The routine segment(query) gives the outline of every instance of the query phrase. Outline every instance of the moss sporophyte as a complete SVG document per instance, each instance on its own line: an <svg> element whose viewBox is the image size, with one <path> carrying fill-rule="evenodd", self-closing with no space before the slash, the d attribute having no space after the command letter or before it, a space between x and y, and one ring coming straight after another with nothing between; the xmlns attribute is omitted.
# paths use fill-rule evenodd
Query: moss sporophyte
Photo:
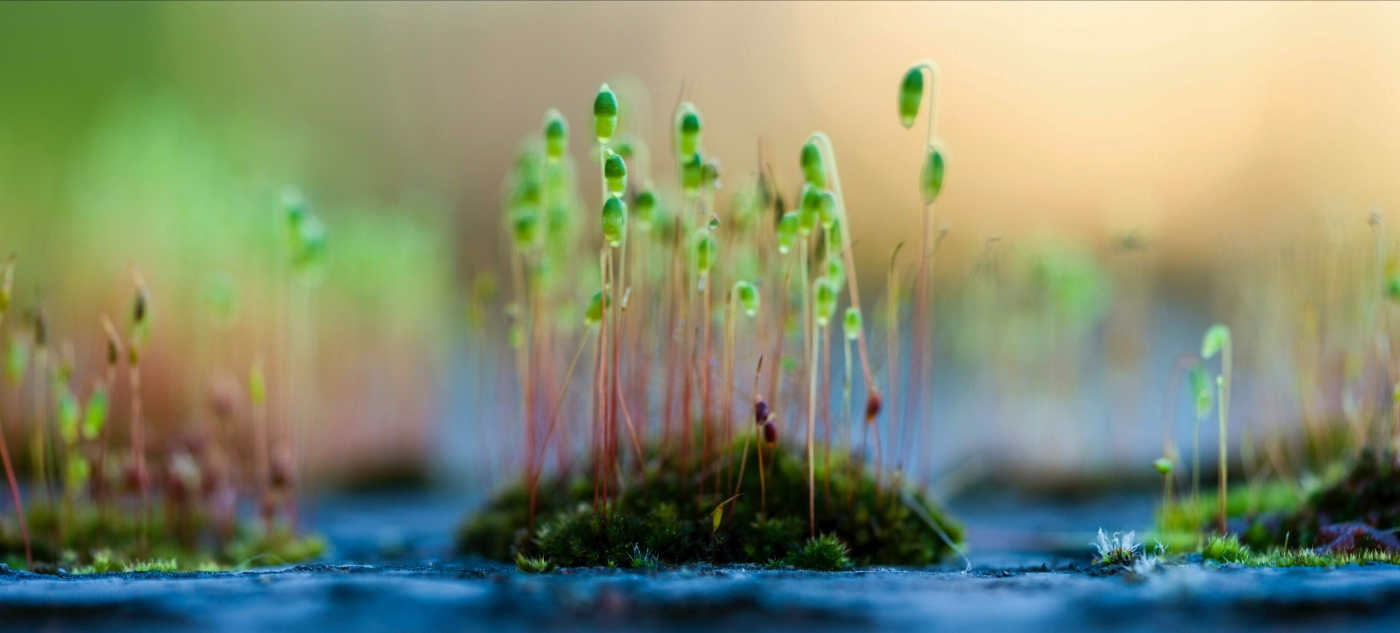
<svg viewBox="0 0 1400 633"><path fill-rule="evenodd" d="M704 145L710 123L683 93L669 119L671 179L655 183L646 162L646 114L630 110L631 104L651 102L633 82L613 81L594 94L592 159L598 161L596 208L587 203L569 174L569 127L557 110L548 110L540 132L528 136L506 181L504 230L514 292L505 309L519 411L512 419L525 448L520 484L500 494L462 533L462 547L538 572L577 564L645 568L694 560L741 561L833 569L853 563L925 564L950 552L961 532L902 476L886 483L884 454L906 455L908 433L882 433L884 400L871 362L853 251L854 216L848 212L831 138L817 131L796 148L799 191L782 191L772 164L743 179L725 204L721 162ZM941 188L941 157L921 187ZM590 347L592 363L577 362ZM569 220L592 216L597 224Z"/></svg>
<svg viewBox="0 0 1400 633"><path fill-rule="evenodd" d="M306 350L291 349L287 379L290 413L285 432L273 433L266 422L269 385L255 362L247 386L248 417L227 416L228 425L251 425L251 432L174 438L195 431L162 419L158 425L144 407L142 369L155 332L157 295L141 270L133 268L125 319L100 315L79 338L102 341L102 361L91 376L80 373L73 342L54 330L43 307L32 308L26 324L33 334L33 362L10 341L5 374L18 406L0 408L29 415L25 430L28 462L33 471L23 498L10 448L12 440L0 420L0 454L15 511L13 524L0 518L0 561L35 571L83 573L208 570L299 561L319 556L324 546L319 538L296 535L297 430L311 407L309 379L298 371L311 368ZM307 293L320 279L326 242L324 227L299 191L289 189L276 207L277 229L284 241L292 310L289 327L299 336L309 336ZM11 305L16 260L12 256L0 271L0 328ZM236 510L241 495L254 499L263 519L261 528L240 524ZM253 457L246 484L231 477L228 455L240 453L242 445ZM233 300L225 291L215 303L226 313ZM124 415L115 405L118 393L130 404ZM114 422L124 425L126 433L113 432ZM27 378L33 390L20 390Z"/></svg>

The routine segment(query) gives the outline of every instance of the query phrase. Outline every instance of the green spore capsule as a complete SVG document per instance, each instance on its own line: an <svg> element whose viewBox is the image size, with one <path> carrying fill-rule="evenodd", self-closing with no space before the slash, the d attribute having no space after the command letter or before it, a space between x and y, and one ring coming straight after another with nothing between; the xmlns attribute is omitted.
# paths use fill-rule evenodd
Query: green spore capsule
<svg viewBox="0 0 1400 633"><path fill-rule="evenodd" d="M1213 384L1204 366L1198 363L1191 368L1188 375L1191 391L1195 405L1195 412L1198 417L1204 417L1210 414L1213 404Z"/></svg>
<svg viewBox="0 0 1400 633"><path fill-rule="evenodd" d="M776 231L778 252L781 254L788 254L792 249L798 237L799 227L799 222L798 213L794 211L787 211L780 218Z"/></svg>
<svg viewBox="0 0 1400 633"><path fill-rule="evenodd" d="M707 189L718 189L721 185L721 167L718 160L712 159L703 164L702 171L701 185Z"/></svg>
<svg viewBox="0 0 1400 633"><path fill-rule="evenodd" d="M838 256L843 252L843 248L842 223L837 219L827 229L826 247L831 252L833 257Z"/></svg>
<svg viewBox="0 0 1400 633"><path fill-rule="evenodd" d="M97 387L90 396L84 411L81 433L83 438L88 441L96 440L100 436L108 416L108 397L105 389Z"/></svg>
<svg viewBox="0 0 1400 633"><path fill-rule="evenodd" d="M829 191L822 191L818 196L818 217L824 229L829 230L834 226L837 220L837 202L835 196Z"/></svg>
<svg viewBox="0 0 1400 633"><path fill-rule="evenodd" d="M1154 467L1161 475L1166 476L1172 472L1173 466L1171 460L1165 457L1161 457L1153 462Z"/></svg>
<svg viewBox="0 0 1400 633"><path fill-rule="evenodd" d="M739 305L746 315L750 317L756 316L759 308L759 296L756 287L750 282L741 280L736 282L733 288L734 295Z"/></svg>
<svg viewBox="0 0 1400 633"><path fill-rule="evenodd" d="M627 169L625 161L621 155L614 152L608 152L604 164L604 174L609 194L614 197L621 196L627 188Z"/></svg>
<svg viewBox="0 0 1400 633"><path fill-rule="evenodd" d="M813 284L813 310L814 318L818 326L825 327L829 324L836 311L837 295L835 288L826 277L822 276L816 279Z"/></svg>
<svg viewBox="0 0 1400 633"><path fill-rule="evenodd" d="M699 146L701 130L701 120L700 115L694 107L687 103L682 106L678 119L677 127L678 151L680 156L688 156L697 152Z"/></svg>
<svg viewBox="0 0 1400 633"><path fill-rule="evenodd" d="M718 230L721 223L717 214L711 213L710 217L707 223L707 229L712 232Z"/></svg>
<svg viewBox="0 0 1400 633"><path fill-rule="evenodd" d="M826 264L826 275L833 285L837 287L844 285L845 281L845 274L844 267L840 261L836 259L829 259Z"/></svg>
<svg viewBox="0 0 1400 633"><path fill-rule="evenodd" d="M71 446L76 443L79 437L80 406L76 398L65 386L58 398L57 419L60 435L64 443Z"/></svg>
<svg viewBox="0 0 1400 633"><path fill-rule="evenodd" d="M906 73L900 86L898 104L900 122L903 127L907 129L912 127L916 119L922 98L924 83L923 73L921 67L913 67Z"/></svg>
<svg viewBox="0 0 1400 633"><path fill-rule="evenodd" d="M932 204L941 191L945 170L945 160L943 154L937 146L931 146L927 148L926 158L920 174L920 188L924 205Z"/></svg>
<svg viewBox="0 0 1400 633"><path fill-rule="evenodd" d="M803 186L799 206L799 235L804 236L809 235L819 221L821 212L821 190L810 182Z"/></svg>
<svg viewBox="0 0 1400 633"><path fill-rule="evenodd" d="M614 247L620 246L626 227L626 204L618 197L609 197L603 206L602 217L602 223L604 238L609 246Z"/></svg>
<svg viewBox="0 0 1400 633"><path fill-rule="evenodd" d="M701 274L707 274L711 269L713 265L716 252L716 242L713 237L706 231L699 231L695 239L694 252L694 260L697 271Z"/></svg>
<svg viewBox="0 0 1400 633"><path fill-rule="evenodd" d="M605 295L603 291L599 289L591 298L586 309L584 319L585 325L590 326L599 323L602 319L605 308L610 307L610 294L605 300Z"/></svg>
<svg viewBox="0 0 1400 633"><path fill-rule="evenodd" d="M689 197L693 197L700 187L703 181L704 165L699 152L690 154L690 157L683 162L682 167L682 186L685 194Z"/></svg>
<svg viewBox="0 0 1400 633"><path fill-rule="evenodd" d="M1228 345L1230 338L1230 332L1228 327L1222 324L1215 324L1208 329L1203 338L1201 350L1201 357L1205 359L1209 359L1215 356L1224 347Z"/></svg>
<svg viewBox="0 0 1400 633"><path fill-rule="evenodd" d="M800 161L805 181L819 188L826 188L826 175L822 155L815 141L807 141L801 151Z"/></svg>
<svg viewBox="0 0 1400 633"><path fill-rule="evenodd" d="M558 161L567 152L568 138L568 126L567 121L557 109L550 109L545 116L543 128L546 156L550 162Z"/></svg>
<svg viewBox="0 0 1400 633"><path fill-rule="evenodd" d="M633 212L637 220L638 228L647 233L652 228L654 219L654 212L656 205L656 197L654 192L648 189L637 194L634 200L633 208Z"/></svg>
<svg viewBox="0 0 1400 633"><path fill-rule="evenodd" d="M615 134L618 117L618 102L615 94L605 82L600 88L593 105L593 111L596 135L600 144L607 144Z"/></svg>
<svg viewBox="0 0 1400 633"><path fill-rule="evenodd" d="M860 336L862 325L862 319L860 310L850 305L845 311L843 321L843 330L846 338L851 341L857 340Z"/></svg>
<svg viewBox="0 0 1400 633"><path fill-rule="evenodd" d="M524 251L528 250L537 244L541 237L539 211L537 207L531 206L525 206L515 209L512 215L511 223L514 245L517 250Z"/></svg>

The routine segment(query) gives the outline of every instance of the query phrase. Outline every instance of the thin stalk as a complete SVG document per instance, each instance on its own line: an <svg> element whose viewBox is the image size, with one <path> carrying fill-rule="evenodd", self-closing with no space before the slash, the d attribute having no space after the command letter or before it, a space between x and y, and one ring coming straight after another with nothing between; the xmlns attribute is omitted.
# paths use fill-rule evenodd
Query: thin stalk
<svg viewBox="0 0 1400 633"><path fill-rule="evenodd" d="M815 539L815 464L814 460L815 452L815 424L817 369L816 357L820 351L815 331L810 343L810 353L813 358L810 368L807 433L806 437L809 487L809 518L810 536ZM822 326L817 326L814 330L824 330Z"/></svg>
<svg viewBox="0 0 1400 633"><path fill-rule="evenodd" d="M25 552L26 568L33 570L33 560L30 540L23 505L16 478L7 446L8 442L4 435L3 420L0 420L0 458L2 458L10 493L15 506ZM0 327L3 325L6 310L0 310ZM9 291L7 286L5 293Z"/></svg>
<svg viewBox="0 0 1400 633"><path fill-rule="evenodd" d="M1222 375L1217 378L1217 385L1219 392L1219 422L1220 442L1218 525L1219 530L1222 535L1226 533L1227 523L1227 479L1228 475L1227 460L1227 433L1229 394L1232 361L1231 354L1231 345L1227 338L1223 348L1222 363Z"/></svg>

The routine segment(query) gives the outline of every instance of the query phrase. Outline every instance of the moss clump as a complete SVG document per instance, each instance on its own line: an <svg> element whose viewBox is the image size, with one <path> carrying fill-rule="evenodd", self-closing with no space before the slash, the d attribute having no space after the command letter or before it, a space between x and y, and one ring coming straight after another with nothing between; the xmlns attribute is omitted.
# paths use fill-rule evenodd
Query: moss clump
<svg viewBox="0 0 1400 633"><path fill-rule="evenodd" d="M74 574L143 571L210 571L240 567L289 564L318 558L325 551L325 543L319 536L296 536L285 530L275 530L270 534L245 526L236 526L222 542L195 536L204 533L205 521L196 515L185 522L168 522L153 518L143 545L140 527L134 517L127 513L103 512L92 506L81 505L60 516L50 505L41 503L26 509L35 562L33 571L50 572L61 570ZM12 517L0 518L0 561L15 569L25 569L24 549L19 528ZM152 516L162 517L158 507Z"/></svg>
<svg viewBox="0 0 1400 633"><path fill-rule="evenodd" d="M919 491L902 492L887 481L878 488L871 472L841 457L816 463L816 532L823 536L809 541L807 468L799 451L783 446L764 449L766 503L762 496L756 457L751 455L742 482L732 481L718 492L713 489L714 475L710 474L703 494L693 468L688 479L679 459L657 459L647 471L626 476L620 487L623 491L606 504L593 505L593 487L586 478L562 477L541 480L537 499L535 533L528 533L528 493L522 483L505 490L467 521L458 533L461 550L497 560L512 560L518 555L544 558L561 567L628 567L653 569L661 564L708 563L771 563L810 569L840 569L855 565L929 565L954 551L928 522L932 521L954 544L962 539L962 528L950 520ZM723 508L718 527L714 524L715 508L732 495L736 485L740 495Z"/></svg>
<svg viewBox="0 0 1400 633"><path fill-rule="evenodd" d="M1310 547L1318 545L1318 537L1326 526L1344 523L1359 523L1381 531L1391 530L1400 526L1400 472L1392 455L1365 449L1339 481L1316 492L1298 509L1278 521L1261 521L1261 534L1276 544L1287 538L1299 546Z"/></svg>

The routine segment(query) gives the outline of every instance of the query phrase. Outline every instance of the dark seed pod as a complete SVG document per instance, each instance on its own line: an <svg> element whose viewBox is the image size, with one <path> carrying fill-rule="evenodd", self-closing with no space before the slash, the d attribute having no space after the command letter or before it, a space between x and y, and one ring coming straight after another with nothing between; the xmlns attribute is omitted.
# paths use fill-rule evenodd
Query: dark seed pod
<svg viewBox="0 0 1400 633"><path fill-rule="evenodd" d="M883 401L882 397L878 391L871 391L868 395L865 412L867 422L873 422L879 414L883 406Z"/></svg>
<svg viewBox="0 0 1400 633"><path fill-rule="evenodd" d="M755 404L754 408L756 424L761 425L765 424L768 420L771 412L770 407L765 400L760 399Z"/></svg>
<svg viewBox="0 0 1400 633"><path fill-rule="evenodd" d="M148 313L149 293L148 289L143 285L137 287L137 291L133 303L133 323L139 326L144 323Z"/></svg>
<svg viewBox="0 0 1400 633"><path fill-rule="evenodd" d="M48 325L46 312L40 307L34 314L34 329L35 345L38 350L47 347L48 339Z"/></svg>
<svg viewBox="0 0 1400 633"><path fill-rule="evenodd" d="M763 434L765 443L771 447L776 443L777 437L777 427L772 421L768 421L763 426Z"/></svg>

